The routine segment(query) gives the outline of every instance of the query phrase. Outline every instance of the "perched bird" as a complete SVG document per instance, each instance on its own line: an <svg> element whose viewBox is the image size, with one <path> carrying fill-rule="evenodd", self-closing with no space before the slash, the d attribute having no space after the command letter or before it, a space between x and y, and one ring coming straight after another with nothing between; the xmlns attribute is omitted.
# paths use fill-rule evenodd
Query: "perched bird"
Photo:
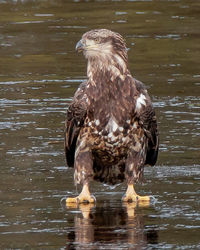
<svg viewBox="0 0 200 250"><path fill-rule="evenodd" d="M128 67L128 61L127 50L125 42L121 35L115 32L105 29L96 29L85 33L82 38L76 45L76 49L78 52L82 51L88 62L87 67L87 80L81 84L75 94L72 102L67 111L67 117L65 127L65 147L67 166L75 168L74 179L76 184L82 184L83 188L80 194L74 198L69 197L65 202L70 203L95 202L95 197L89 192L89 181L94 180L109 184L116 184L126 180L127 184L127 190L122 199L124 202L143 201L150 201L150 196L138 196L134 189L134 183L142 178L143 174L144 164L154 165L157 161L158 149L158 138L157 121L153 107L150 98L144 85L139 81L132 77Z"/></svg>

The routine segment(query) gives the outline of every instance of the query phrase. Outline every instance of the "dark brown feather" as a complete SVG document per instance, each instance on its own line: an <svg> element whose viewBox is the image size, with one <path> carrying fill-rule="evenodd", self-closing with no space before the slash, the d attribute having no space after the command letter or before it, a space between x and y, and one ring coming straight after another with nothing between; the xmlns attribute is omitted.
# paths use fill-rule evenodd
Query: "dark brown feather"
<svg viewBox="0 0 200 250"><path fill-rule="evenodd" d="M158 130L157 125L157 121L156 117L155 112L152 105L149 96L149 101L146 107L143 106L143 108L140 113L139 115L141 123L142 123L145 131L145 133L148 139L148 143L146 159L145 164L148 164L152 166L156 163L158 155L159 141ZM145 88L144 84L139 81L135 79L135 81L136 87L138 91L143 93L145 92Z"/></svg>
<svg viewBox="0 0 200 250"><path fill-rule="evenodd" d="M87 107L86 101L84 97L85 92L86 82L83 82L80 86L76 92L72 102L69 107L67 111L67 115L65 125L65 131L64 135L65 139L64 142L65 153L67 164L70 168L74 166L74 156L76 147L77 139L79 135L80 130L84 123L86 115Z"/></svg>

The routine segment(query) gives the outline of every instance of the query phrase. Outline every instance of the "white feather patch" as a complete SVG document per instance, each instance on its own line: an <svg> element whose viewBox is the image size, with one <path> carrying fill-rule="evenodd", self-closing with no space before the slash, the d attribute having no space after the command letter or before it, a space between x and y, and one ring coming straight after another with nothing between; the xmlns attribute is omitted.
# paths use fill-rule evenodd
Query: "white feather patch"
<svg viewBox="0 0 200 250"><path fill-rule="evenodd" d="M96 121L95 119L95 125L98 126L100 125L100 122L98 118Z"/></svg>
<svg viewBox="0 0 200 250"><path fill-rule="evenodd" d="M111 117L108 122L106 128L107 128L109 132L115 132L119 127L119 126L113 117Z"/></svg>
<svg viewBox="0 0 200 250"><path fill-rule="evenodd" d="M141 95L137 98L136 103L136 110L139 111L140 110L142 105L146 106L146 100L145 102L146 98L143 94L139 94Z"/></svg>
<svg viewBox="0 0 200 250"><path fill-rule="evenodd" d="M116 138L111 131L108 135L108 137L111 141L115 141L116 139Z"/></svg>
<svg viewBox="0 0 200 250"><path fill-rule="evenodd" d="M123 127L119 127L119 131L122 132L123 132L124 128Z"/></svg>

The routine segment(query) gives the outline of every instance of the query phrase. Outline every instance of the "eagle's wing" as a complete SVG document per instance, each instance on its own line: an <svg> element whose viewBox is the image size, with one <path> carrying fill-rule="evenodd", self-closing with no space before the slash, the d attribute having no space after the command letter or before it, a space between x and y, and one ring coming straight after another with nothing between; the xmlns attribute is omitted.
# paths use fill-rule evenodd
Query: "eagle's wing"
<svg viewBox="0 0 200 250"><path fill-rule="evenodd" d="M65 148L65 152L67 164L68 166L73 167L74 163L74 158L76 146L77 138L78 138L81 127L83 126L86 115L87 109L87 101L86 86L87 82L83 82L78 89L75 94L72 102L69 107L67 111L67 116L65 124L65 142L64 144Z"/></svg>
<svg viewBox="0 0 200 250"><path fill-rule="evenodd" d="M139 92L145 95L146 99L146 106L142 105L140 110L138 114L138 116L140 123L143 127L148 140L147 152L145 164L148 164L153 166L156 163L158 155L159 141L158 131L157 124L157 119L149 96L146 91L144 86L143 83L139 82L138 80L134 79L135 81L136 87Z"/></svg>

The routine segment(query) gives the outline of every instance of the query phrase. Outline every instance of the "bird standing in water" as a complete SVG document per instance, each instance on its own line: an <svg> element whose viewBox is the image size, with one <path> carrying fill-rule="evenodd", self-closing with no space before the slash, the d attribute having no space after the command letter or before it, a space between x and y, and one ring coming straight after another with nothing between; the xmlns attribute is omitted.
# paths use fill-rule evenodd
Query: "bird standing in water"
<svg viewBox="0 0 200 250"><path fill-rule="evenodd" d="M151 200L149 196L139 196L134 189L134 183L141 179L143 175L144 166L148 164L152 166L156 163L158 152L158 138L157 121L151 101L144 84L132 77L128 67L128 59L126 45L124 40L120 34L106 29L96 29L85 33L77 44L75 49L79 52L82 51L88 62L87 67L87 75L88 79L80 85L74 96L73 100L67 111L67 117L65 127L65 148L67 165L75 168L74 175L75 184L81 184L83 187L81 192L77 197L65 199L67 203L84 203L82 202L95 203L95 197L90 194L89 185L91 179L112 185L122 182L126 180L127 184L127 190L122 199L124 202L147 201Z"/></svg>

